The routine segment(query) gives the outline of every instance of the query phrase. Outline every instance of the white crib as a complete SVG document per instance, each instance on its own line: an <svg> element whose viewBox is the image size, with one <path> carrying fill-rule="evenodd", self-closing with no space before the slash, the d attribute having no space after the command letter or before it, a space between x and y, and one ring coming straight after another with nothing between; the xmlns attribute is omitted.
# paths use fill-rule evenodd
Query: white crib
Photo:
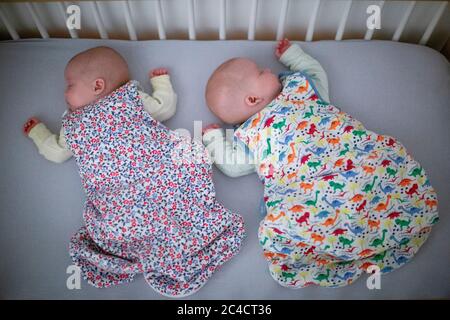
<svg viewBox="0 0 450 320"><path fill-rule="evenodd" d="M240 254L220 270L193 299L445 299L449 297L450 269L450 220L447 213L450 209L449 185L450 175L449 121L450 117L450 71L448 59L436 51L449 52L448 1L252 0L151 0L145 1L7 2L0 0L0 65L0 140L2 144L0 155L0 252L4 253L0 265L0 297L7 299L160 299L159 295L149 288L141 276L134 283L112 289L98 290L83 282L80 290L68 290L66 269L72 264L67 249L69 240L82 223L83 197L79 176L72 161L57 165L44 160L21 132L23 124L31 115L44 121L54 133L59 131L64 108L64 69L71 56L94 46L107 45L118 51L127 60L132 78L140 82L145 90L151 92L148 71L167 66L178 97L177 113L165 123L170 129L184 129L195 135L195 124L206 125L218 121L206 106L204 95L207 80L218 65L232 57L245 56L277 73L287 70L274 56L275 40L286 37L301 45L302 49L320 62L327 74L332 102L363 123L368 129L397 138L423 166L438 194L441 217L423 248L408 265L382 278L382 290L369 290L364 279L341 289L311 288L292 291L276 284L270 277L257 237L260 220L259 207L263 193L262 185L255 175L232 179L214 169L214 182L220 203L244 216L248 237ZM366 11L370 5L377 5L381 12L381 29L368 29L366 23L370 15ZM66 23L71 14L66 11L73 3L81 9L81 29L68 29Z"/></svg>
<svg viewBox="0 0 450 320"><path fill-rule="evenodd" d="M93 1L18 1L3 1L0 7L0 39L43 38L57 37L143 40L156 39L224 40L229 39L267 40L278 40L285 36L295 40L303 40L307 41L329 39L379 39L417 43L429 46L439 51L445 46L449 36L448 1L387 1L327 0L197 0ZM67 10L70 5L77 5L80 10L81 29L68 29L65 23L71 12ZM380 29L368 29L365 23L369 16L368 7L375 5L380 9Z"/></svg>

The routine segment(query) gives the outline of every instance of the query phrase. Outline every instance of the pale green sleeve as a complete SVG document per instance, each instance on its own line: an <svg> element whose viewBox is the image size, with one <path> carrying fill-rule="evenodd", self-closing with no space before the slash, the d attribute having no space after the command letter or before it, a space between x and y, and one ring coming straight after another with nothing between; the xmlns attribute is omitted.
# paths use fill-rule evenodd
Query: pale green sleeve
<svg viewBox="0 0 450 320"><path fill-rule="evenodd" d="M323 68L317 60L313 58L302 50L298 44L292 44L283 54L280 58L281 62L292 70L295 71L301 71L308 75L314 83L314 85L317 89L318 93L325 102L330 102L329 95L328 81L326 73Z"/></svg>
<svg viewBox="0 0 450 320"><path fill-rule="evenodd" d="M72 157L72 153L67 147L63 128L61 128L59 135L51 133L43 123L40 123L33 127L28 136L32 139L36 146L40 154L50 161L57 163L61 163L67 160Z"/></svg>
<svg viewBox="0 0 450 320"><path fill-rule="evenodd" d="M140 90L139 91L143 104L145 110L155 119L162 122L169 119L175 114L176 110L177 100L177 96L175 93L171 84L169 75L161 75L150 79L151 84L153 88L153 94L149 95L146 93Z"/></svg>
<svg viewBox="0 0 450 320"><path fill-rule="evenodd" d="M224 129L214 129L207 132L203 135L203 142L207 149L213 161L219 170L229 177L238 177L250 174L255 172L255 167L251 153L245 151L244 147L239 144L234 143L225 137Z"/></svg>

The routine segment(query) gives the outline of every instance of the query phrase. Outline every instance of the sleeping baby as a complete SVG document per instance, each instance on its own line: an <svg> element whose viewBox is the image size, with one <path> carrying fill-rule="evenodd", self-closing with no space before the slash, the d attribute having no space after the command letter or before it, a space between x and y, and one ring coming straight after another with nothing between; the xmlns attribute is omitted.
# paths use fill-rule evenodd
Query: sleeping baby
<svg viewBox="0 0 450 320"><path fill-rule="evenodd" d="M437 198L423 168L412 157L401 143L394 138L367 130L363 124L329 103L327 77L321 65L298 46L285 39L279 42L275 54L291 71L280 74L279 78L267 70L261 70L251 59L235 58L220 65L209 79L206 90L207 105L214 114L225 123L239 126L234 133L234 142L226 137L223 130L216 124L204 128L203 140L219 169L229 176L236 177L256 171L264 185L264 205L266 214L259 227L258 236L269 264L269 272L277 282L286 287L297 288L313 285L337 287L352 283L365 271L386 273L403 265L415 255L430 233L432 225L438 221Z"/></svg>
<svg viewBox="0 0 450 320"><path fill-rule="evenodd" d="M66 89L65 96L69 111L63 116L61 132L58 136L53 134L37 118L32 118L24 124L24 131L35 143L40 153L49 160L62 163L73 155L77 163L87 199L83 216L85 224L70 241L70 255L88 282L97 287L106 287L132 280L135 274L142 273L150 286L163 295L180 297L194 293L203 286L217 268L237 254L244 236L243 218L228 210L216 201L214 187L211 177L211 165L206 151L201 143L185 138L161 124L175 113L177 97L173 90L167 70L155 69L150 73L154 96L149 96L140 89L137 82L129 79L127 63L119 53L109 47L96 47L80 53L71 59L65 69ZM194 159L184 156L180 162L173 150L199 150L203 155Z"/></svg>

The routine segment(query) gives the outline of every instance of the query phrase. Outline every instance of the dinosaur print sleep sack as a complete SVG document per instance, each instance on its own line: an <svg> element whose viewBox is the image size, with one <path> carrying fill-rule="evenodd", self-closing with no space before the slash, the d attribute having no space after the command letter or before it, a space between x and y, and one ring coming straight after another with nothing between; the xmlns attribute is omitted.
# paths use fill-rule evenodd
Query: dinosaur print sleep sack
<svg viewBox="0 0 450 320"><path fill-rule="evenodd" d="M283 90L268 106L242 124L235 132L235 137L249 148L256 160L257 172L265 187L264 196L267 214L260 224L258 235L273 278L283 286L297 288L313 285L336 287L350 284L371 266L377 266L383 274L403 265L413 257L429 235L432 225L438 221L437 197L423 169L396 139L369 131L358 121L334 106L322 101L312 82L300 72L280 74Z"/></svg>
<svg viewBox="0 0 450 320"><path fill-rule="evenodd" d="M75 156L86 195L85 210L83 214L85 225L71 239L70 254L75 264L81 268L82 275L91 284L97 287L107 287L132 280L136 273L143 273L148 284L159 293L169 296L184 296L194 292L203 286L217 268L238 253L244 236L243 218L228 210L216 201L214 188L211 176L211 163L201 143L183 137L176 132L170 130L150 116L144 109L137 90L138 82L130 81L109 95L86 107L67 114L62 120L68 145ZM190 149L196 155L195 159L186 156Z"/></svg>

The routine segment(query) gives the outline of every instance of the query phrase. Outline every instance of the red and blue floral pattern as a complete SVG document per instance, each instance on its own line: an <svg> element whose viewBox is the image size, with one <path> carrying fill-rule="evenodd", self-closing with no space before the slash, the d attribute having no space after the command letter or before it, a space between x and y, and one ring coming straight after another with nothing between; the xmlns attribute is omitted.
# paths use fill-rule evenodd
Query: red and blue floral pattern
<svg viewBox="0 0 450 320"><path fill-rule="evenodd" d="M174 296L183 296L193 293L203 286L217 268L238 253L245 234L242 216L228 210L216 201L214 187L211 177L211 163L205 150L200 142L188 139L169 129L154 119L144 110L135 81L131 81L107 96L88 106L67 114L63 120L67 143L75 157L87 198L84 214L85 226L71 239L70 254L76 265L80 266L84 277L89 283L97 287L107 287L132 280L135 274L142 273L150 286L163 295ZM183 155L181 162L177 157L178 153Z"/></svg>

